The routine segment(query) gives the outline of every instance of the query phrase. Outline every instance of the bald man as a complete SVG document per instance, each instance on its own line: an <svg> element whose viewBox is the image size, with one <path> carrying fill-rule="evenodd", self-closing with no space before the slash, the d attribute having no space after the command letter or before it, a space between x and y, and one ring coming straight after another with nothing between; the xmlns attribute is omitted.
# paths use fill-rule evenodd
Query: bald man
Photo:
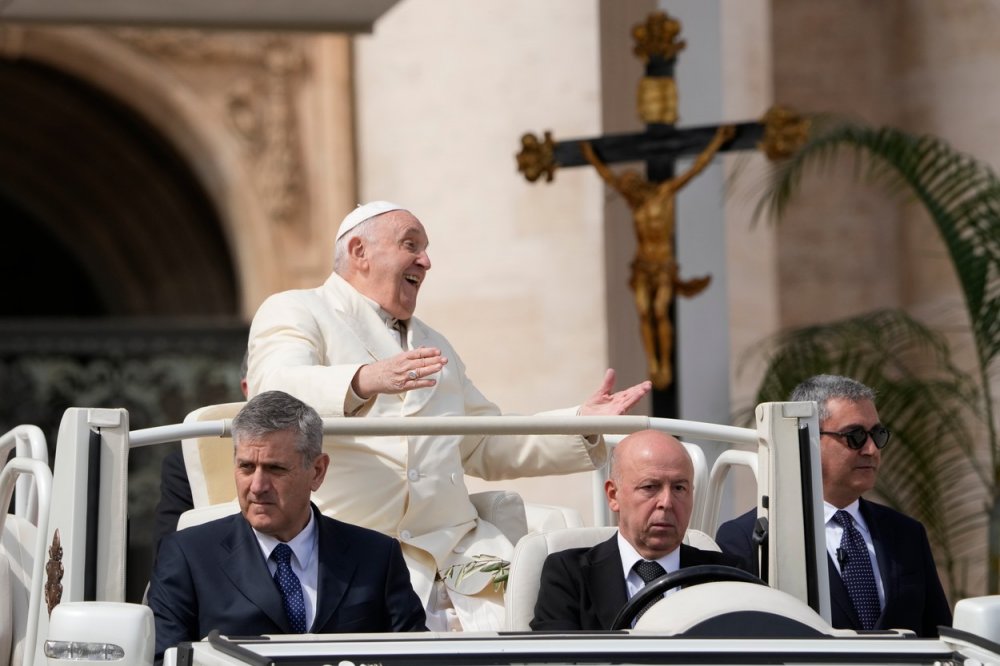
<svg viewBox="0 0 1000 666"><path fill-rule="evenodd" d="M741 567L739 558L712 551L702 550L682 543L692 514L694 469L692 461L683 444L672 436L653 430L643 430L623 438L613 452L610 477L604 485L609 508L618 515L618 533L609 540L590 548L574 548L550 554L543 565L539 592L531 627L535 630L606 630L629 599L646 584L638 570L655 562L667 574L684 567L711 564Z"/></svg>
<svg viewBox="0 0 1000 666"><path fill-rule="evenodd" d="M408 209L382 200L360 206L345 217L337 233L333 273L321 287L282 292L269 297L259 308L250 326L249 395L268 390L282 390L312 405L323 417L386 417L464 415L500 415L500 409L481 394L466 375L464 365L445 337L414 316L418 295L431 267L428 235L421 221ZM407 437L328 436L323 444L332 461L325 482L313 496L322 513L399 538L415 589L427 608L430 629L502 629L504 613L502 595L489 575L441 576L451 568L471 562L479 554L510 561L514 547L497 527L479 518L463 480L466 474L490 480L581 472L603 464L607 454L601 437L559 436L411 436ZM614 392L614 371L608 370L600 387L580 406L561 411L568 414L601 415L624 414L651 389L649 381Z"/></svg>

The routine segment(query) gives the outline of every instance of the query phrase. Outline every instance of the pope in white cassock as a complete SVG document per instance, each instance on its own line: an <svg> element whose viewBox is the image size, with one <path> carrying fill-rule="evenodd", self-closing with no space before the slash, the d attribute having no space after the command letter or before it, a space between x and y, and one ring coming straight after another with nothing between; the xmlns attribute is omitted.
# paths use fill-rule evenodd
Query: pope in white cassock
<svg viewBox="0 0 1000 666"><path fill-rule="evenodd" d="M252 321L249 339L249 396L268 390L283 390L310 404L324 417L498 415L501 411L473 386L457 353L442 335L413 316L419 290L430 268L427 233L418 219L404 207L378 200L360 206L345 217L337 233L333 273L321 287L275 293L260 306ZM490 630L503 628L502 595L493 589L489 575L442 579L440 573L481 553L509 560L514 547L494 525L478 518L464 482L464 474L494 480L592 470L606 461L606 448L601 437L549 436L482 436L326 437L323 447L332 459L325 482L313 497L323 513L397 537L411 573L412 585L428 610L428 628L438 631L456 628ZM624 414L651 389L649 381L613 393L614 371L609 369L600 388L579 407L561 411L586 415Z"/></svg>

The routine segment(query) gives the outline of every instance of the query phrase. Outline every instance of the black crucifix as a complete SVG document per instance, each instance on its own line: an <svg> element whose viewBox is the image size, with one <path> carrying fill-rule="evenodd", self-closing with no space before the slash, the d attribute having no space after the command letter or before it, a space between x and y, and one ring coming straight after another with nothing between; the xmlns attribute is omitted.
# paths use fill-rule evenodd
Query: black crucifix
<svg viewBox="0 0 1000 666"><path fill-rule="evenodd" d="M524 134L517 160L519 169L531 183L545 175L547 181L553 181L555 168L592 165L605 182L623 197L631 209L638 249L632 264L629 285L635 297L650 377L653 383L653 415L667 417L677 417L677 395L673 376L676 354L673 342L674 295L693 297L705 289L711 280L710 276L681 280L674 251L675 195L710 163L718 152L762 148L771 159L789 156L801 144L808 130L807 123L793 113L775 106L762 121L677 129L677 91L673 76L676 57L686 44L677 40L681 24L662 12L654 12L645 23L634 26L635 54L645 61L646 69L638 90L638 111L647 128L645 132L554 142L548 130L540 141L534 134ZM631 161L645 161L646 177L630 169L616 175L607 165ZM691 167L675 176L675 160L695 154Z"/></svg>

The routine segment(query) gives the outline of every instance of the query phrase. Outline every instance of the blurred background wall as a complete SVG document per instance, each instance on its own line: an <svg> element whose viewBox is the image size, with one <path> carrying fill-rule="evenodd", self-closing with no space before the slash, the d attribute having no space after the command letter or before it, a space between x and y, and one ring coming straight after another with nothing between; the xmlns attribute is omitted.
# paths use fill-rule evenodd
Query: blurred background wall
<svg viewBox="0 0 1000 666"><path fill-rule="evenodd" d="M479 0L399 0L378 17L370 32L289 31L0 21L0 212L6 257L0 267L0 432L22 422L44 423L53 440L59 414L68 406L129 406L134 428L176 420L200 404L238 399L238 368L250 319L261 301L276 290L320 284L331 271L333 235L341 217L358 202L381 197L408 205L428 227L433 268L421 293L417 315L450 337L479 388L508 413L529 413L578 403L598 386L605 368L615 367L622 387L646 375L627 269L635 248L629 211L590 168L561 169L552 183L527 183L515 168L521 134L551 130L557 140L643 129L634 105L642 64L632 53L631 28L659 8L681 21L685 45L676 67L681 127L758 119L775 101L806 111L839 111L916 132L932 132L990 163L1000 154L992 103L1000 58L1000 6L988 0L659 0ZM961 312L954 276L932 227L909 208L831 177L812 183L780 229L750 217L768 163L756 153L720 158L679 195L677 240L682 276L713 275L708 291L677 303L679 416L723 422L751 402L762 371L748 349L783 327L826 321L883 306L900 306L942 327ZM589 519L592 496L587 474L563 479L512 483L531 500L574 505ZM152 511L161 452L149 452L134 493L136 517ZM137 566L148 565L148 538L136 529ZM735 514L747 498L734 497L724 513Z"/></svg>

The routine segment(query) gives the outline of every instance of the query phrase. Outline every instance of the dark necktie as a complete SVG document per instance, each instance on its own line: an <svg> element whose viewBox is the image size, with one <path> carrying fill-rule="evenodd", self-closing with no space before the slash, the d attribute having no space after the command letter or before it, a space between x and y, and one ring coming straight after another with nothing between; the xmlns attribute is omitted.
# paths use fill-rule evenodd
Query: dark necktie
<svg viewBox="0 0 1000 666"><path fill-rule="evenodd" d="M386 322L387 326L399 342L401 347L404 351L407 350L407 338L406 323L395 318L391 318Z"/></svg>
<svg viewBox="0 0 1000 666"><path fill-rule="evenodd" d="M832 518L844 528L838 553L841 566L841 575L863 629L873 629L878 619L881 609L876 584L869 554L864 538L856 528L853 520L848 512L839 509Z"/></svg>
<svg viewBox="0 0 1000 666"><path fill-rule="evenodd" d="M639 560L633 567L645 584L647 584L666 573L665 569L657 562L653 561ZM647 603L635 617L636 621L653 605L663 597L653 597Z"/></svg>
<svg viewBox="0 0 1000 666"><path fill-rule="evenodd" d="M284 608L292 629L292 633L306 633L306 623L305 604L300 581L291 568L291 560L292 550L287 544L281 543L271 552L271 558L278 564L273 578L277 584L281 594Z"/></svg>

